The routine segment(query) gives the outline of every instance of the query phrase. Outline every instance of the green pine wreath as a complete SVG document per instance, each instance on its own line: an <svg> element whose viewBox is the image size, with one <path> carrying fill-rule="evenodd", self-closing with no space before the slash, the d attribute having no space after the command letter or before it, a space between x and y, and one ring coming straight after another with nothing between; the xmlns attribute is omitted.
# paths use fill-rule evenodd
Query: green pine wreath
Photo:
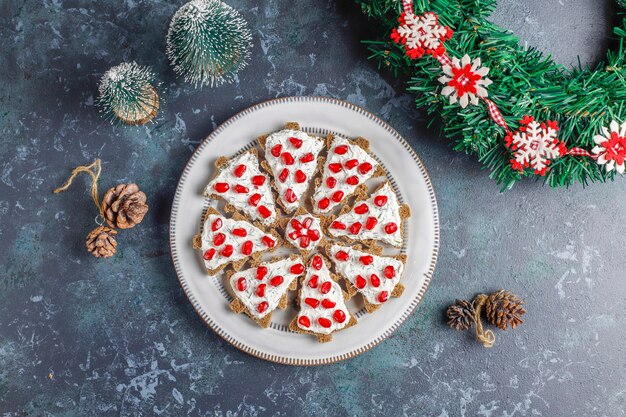
<svg viewBox="0 0 626 417"><path fill-rule="evenodd" d="M438 15L438 22L452 30L445 38L445 49L450 56L460 58L465 55L481 59L482 65L489 68L488 76L493 83L488 86L489 99L498 107L506 123L512 132L525 130L529 120L558 124L558 140L569 149L585 150L590 154L598 144L598 135L608 137L625 121L624 108L626 97L625 47L626 29L626 0L617 0L619 25L614 30L616 48L608 51L605 60L593 69L580 67L570 69L556 63L551 58L533 48L524 48L512 33L490 22L488 17L496 8L497 0L413 0L414 15L432 12ZM542 172L513 166L510 138L504 128L494 123L485 103L462 108L442 93L442 66L435 57L436 53L409 57L405 45L391 39L403 9L402 0L356 0L365 14L375 26L380 27L380 39L364 41L372 53L370 58L377 60L379 67L391 70L394 75L408 78L408 91L414 93L417 108L424 109L432 121L439 120L443 135L453 140L453 148L478 158L493 178L506 190L525 177L535 177L552 187L567 186L577 183L603 182L615 179L616 165L623 171L623 156L626 152L626 125L622 125L620 137L613 133L616 146L621 146L619 160L606 163L604 157L565 154L551 161L548 169Z"/></svg>

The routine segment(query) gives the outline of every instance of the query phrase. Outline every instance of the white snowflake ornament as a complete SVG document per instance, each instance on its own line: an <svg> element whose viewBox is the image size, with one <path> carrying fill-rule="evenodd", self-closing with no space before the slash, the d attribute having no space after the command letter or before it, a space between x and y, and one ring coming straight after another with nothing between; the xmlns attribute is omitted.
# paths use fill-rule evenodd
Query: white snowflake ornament
<svg viewBox="0 0 626 417"><path fill-rule="evenodd" d="M429 54L435 56L439 56L445 53L444 42L452 37L453 33L451 29L440 24L439 25L438 16L431 11L422 15L417 16L412 13L402 13L399 19L400 26L392 30L391 38L395 42L405 46L407 56L413 59L421 58L425 54Z"/></svg>
<svg viewBox="0 0 626 417"><path fill-rule="evenodd" d="M620 125L617 121L612 121L609 126L610 130L604 126L602 129L602 134L594 137L596 145L592 150L592 153L597 156L597 163L604 166L607 172L615 170L622 175L626 169L625 161L626 157L626 122Z"/></svg>
<svg viewBox="0 0 626 417"><path fill-rule="evenodd" d="M442 94L450 98L450 105L459 102L462 108L466 108L469 104L478 105L479 99L488 97L487 87L493 82L485 76L489 73L489 67L482 67L480 57L473 60L467 54L460 60L454 56L451 61L450 65L443 65L442 68L444 75L439 78L439 82L443 84Z"/></svg>
<svg viewBox="0 0 626 417"><path fill-rule="evenodd" d="M565 144L558 139L558 132L559 128L557 122L549 121L547 123L539 123L532 117L527 116L521 121L519 130L513 134L509 134L506 138L506 143L514 152L511 162L512 167L520 172L527 168L534 168L534 173L541 176L545 176L548 168L552 161L564 155L567 151Z"/></svg>

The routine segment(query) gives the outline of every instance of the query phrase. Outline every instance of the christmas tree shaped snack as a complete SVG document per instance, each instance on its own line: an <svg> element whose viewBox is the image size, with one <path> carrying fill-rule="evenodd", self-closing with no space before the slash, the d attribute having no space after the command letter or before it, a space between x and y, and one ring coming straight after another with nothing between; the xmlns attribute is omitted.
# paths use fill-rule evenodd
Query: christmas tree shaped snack
<svg viewBox="0 0 626 417"><path fill-rule="evenodd" d="M335 269L347 282L348 292L351 296L360 293L364 299L366 310L370 313L375 311L391 297L400 297L404 290L404 286L399 282L403 273L406 260L406 255L399 255L391 257L381 256L382 248L371 248L368 252L353 248L335 244L327 248L327 252L334 263Z"/></svg>
<svg viewBox="0 0 626 417"><path fill-rule="evenodd" d="M386 181L374 191L369 198L361 192L353 206L344 206L337 217L330 217L328 223L328 233L332 236L345 238L351 241L361 241L370 246L379 241L397 247L401 247L403 243L404 222L411 214L409 206L405 204L400 205L397 197L390 184Z"/></svg>
<svg viewBox="0 0 626 417"><path fill-rule="evenodd" d="M300 256L292 255L288 258L262 263L241 272L230 272L228 279L235 297L231 305L231 309L238 314L244 312L262 327L267 328L271 321L272 312L277 308L285 309L287 305L287 291L296 289L298 277L304 273L305 267Z"/></svg>
<svg viewBox="0 0 626 417"><path fill-rule="evenodd" d="M265 160L262 165L274 178L273 183L279 195L278 201L284 208L287 213L291 213L301 205L300 200L309 187L318 167L318 156L324 145L324 140L309 135L301 131L298 123L288 123L283 130L259 138L259 142L265 151Z"/></svg>
<svg viewBox="0 0 626 417"><path fill-rule="evenodd" d="M193 237L193 248L201 250L206 269L210 275L214 275L231 263L234 270L239 270L250 256L255 261L265 252L271 252L279 246L279 238L274 234L264 232L260 227L251 223L238 213L233 214L232 218L226 218L210 206L206 213L201 233Z"/></svg>
<svg viewBox="0 0 626 417"><path fill-rule="evenodd" d="M343 202L358 189L363 192L367 191L363 183L372 177L384 175L384 171L377 162L369 153L369 142L365 139L360 137L352 141L339 136L329 135L327 139L328 155L325 161L321 180L316 180L316 188L312 200L314 214L327 214L336 206Z"/></svg>
<svg viewBox="0 0 626 417"><path fill-rule="evenodd" d="M213 198L222 198L227 202L226 211L230 212L239 211L253 221L258 221L267 227L273 225L277 219L276 207L270 184L270 178L259 169L258 154L256 149L252 149L229 160L224 157L218 158L215 164L218 170L216 177L208 184L205 190L205 196Z"/></svg>
<svg viewBox="0 0 626 417"><path fill-rule="evenodd" d="M350 313L345 304L345 300L349 299L349 295L343 291L337 282L338 278L330 273L327 262L320 254L315 254L309 262L309 266L306 274L302 281L299 298L300 311L290 324L290 330L301 333L310 334L316 336L319 342L327 342L332 340L332 333L351 326L357 323L356 318Z"/></svg>

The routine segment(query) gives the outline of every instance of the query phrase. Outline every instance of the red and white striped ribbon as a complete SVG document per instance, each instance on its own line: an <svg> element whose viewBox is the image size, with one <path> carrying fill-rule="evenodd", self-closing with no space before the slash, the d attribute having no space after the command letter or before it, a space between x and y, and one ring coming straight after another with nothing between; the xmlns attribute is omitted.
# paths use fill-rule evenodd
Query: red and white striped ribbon
<svg viewBox="0 0 626 417"><path fill-rule="evenodd" d="M445 54L441 54L435 55L435 57L439 63L443 66L451 66L452 63L451 60L448 55L444 53Z"/></svg>
<svg viewBox="0 0 626 417"><path fill-rule="evenodd" d="M413 14L413 7L412 0L403 0L403 9L405 13L409 14Z"/></svg>
<svg viewBox="0 0 626 417"><path fill-rule="evenodd" d="M598 159L598 155L594 155L582 148L570 148L566 153L566 155L575 156L579 156L590 157L594 159Z"/></svg>
<svg viewBox="0 0 626 417"><path fill-rule="evenodd" d="M511 133L511 132L499 109L494 102L486 98L483 99L487 105L490 117L496 124L504 128L507 134Z"/></svg>

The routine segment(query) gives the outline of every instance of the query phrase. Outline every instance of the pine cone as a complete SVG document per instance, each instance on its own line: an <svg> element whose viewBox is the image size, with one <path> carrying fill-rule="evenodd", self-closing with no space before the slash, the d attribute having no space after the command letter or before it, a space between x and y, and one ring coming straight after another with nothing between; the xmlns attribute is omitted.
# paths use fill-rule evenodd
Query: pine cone
<svg viewBox="0 0 626 417"><path fill-rule="evenodd" d="M461 300L457 299L454 304L450 305L446 311L447 323L449 326L458 330L468 330L474 322L475 314L473 303L466 300Z"/></svg>
<svg viewBox="0 0 626 417"><path fill-rule="evenodd" d="M135 183L121 184L108 190L103 199L102 204L105 219L110 226L115 228L126 229L133 227L141 222L148 210L146 202L146 196Z"/></svg>
<svg viewBox="0 0 626 417"><path fill-rule="evenodd" d="M117 243L114 236L119 232L106 226L99 226L88 234L86 241L87 250L94 256L98 258L107 258L116 254L116 249Z"/></svg>
<svg viewBox="0 0 626 417"><path fill-rule="evenodd" d="M508 291L500 290L491 294L486 301L486 315L489 322L494 325L503 330L507 330L509 324L514 330L518 324L524 323L521 317L526 313L525 309L522 307L523 301L517 296Z"/></svg>

